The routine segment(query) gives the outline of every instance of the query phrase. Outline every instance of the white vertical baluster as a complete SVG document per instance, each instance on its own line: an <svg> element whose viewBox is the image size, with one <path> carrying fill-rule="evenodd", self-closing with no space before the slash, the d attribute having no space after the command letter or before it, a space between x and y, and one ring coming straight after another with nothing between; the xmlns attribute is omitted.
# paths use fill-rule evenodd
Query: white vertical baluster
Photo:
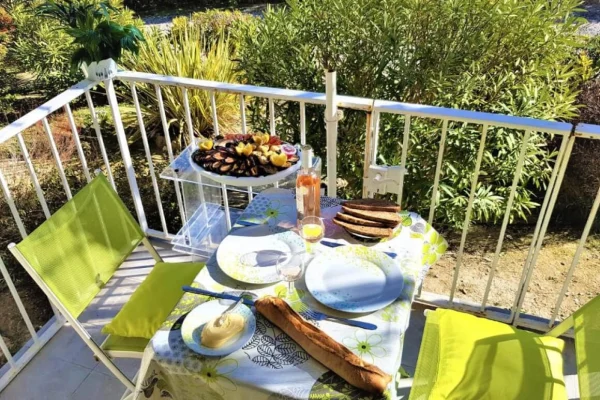
<svg viewBox="0 0 600 400"><path fill-rule="evenodd" d="M184 106L184 110L186 115L186 123L189 136L190 144L190 145L194 145L195 142L194 131L191 115L189 103L188 92L187 88L183 87L182 88L181 87L182 91Z"/></svg>
<svg viewBox="0 0 600 400"><path fill-rule="evenodd" d="M367 123L369 123L369 118L371 123L367 128L367 137L365 147L365 162L363 176L363 197L373 197L374 193L369 193L367 189L367 181L372 178L369 175L370 166L378 164L376 161L378 148L377 150L379 135L379 129L380 113L377 111L373 111L371 115L367 117ZM375 108L373 103L373 109Z"/></svg>
<svg viewBox="0 0 600 400"><path fill-rule="evenodd" d="M231 230L232 225L229 206L227 190L226 184L221 184L223 200L224 204L226 223L227 231Z"/></svg>
<svg viewBox="0 0 600 400"><path fill-rule="evenodd" d="M245 135L246 133L247 135L246 109L244 95L240 93L240 104L241 126L241 133ZM253 188L250 186L248 186L248 195L249 201L253 201Z"/></svg>
<svg viewBox="0 0 600 400"><path fill-rule="evenodd" d="M336 71L326 71L326 105L325 116L327 135L326 139L327 155L327 196L336 198L337 190L337 133L338 126L337 113L337 103Z"/></svg>
<svg viewBox="0 0 600 400"><path fill-rule="evenodd" d="M275 114L275 109L273 97L268 99L269 112L270 130L270 135L275 137L276 133Z"/></svg>
<svg viewBox="0 0 600 400"><path fill-rule="evenodd" d="M547 210L543 217L543 221L535 250L532 257L529 265L527 268L527 277L520 291L520 296L518 296L518 305L511 310L511 316L514 326L516 326L518 322L520 311L527 293L527 290L536 265L538 256L541 249L547 228L550 221L554 206L559 193L572 150L575 138L575 136L569 137L566 151L561 163L560 167L548 206Z"/></svg>
<svg viewBox="0 0 600 400"><path fill-rule="evenodd" d="M24 158L33 184L39 201L41 205L46 218L46 219L50 218L50 213L49 209L45 200L44 194L41 188L31 159L24 140L21 133L17 133L17 138L19 146Z"/></svg>
<svg viewBox="0 0 600 400"><path fill-rule="evenodd" d="M483 126L479 149L477 156L475 168L473 173L469 198L460 245L457 257L457 261L454 273L450 296L449 295L449 300L452 305L456 288L466 240L468 230L470 223L472 208L473 204L478 181L479 173L484 151L488 128L487 124L483 125Z"/></svg>
<svg viewBox="0 0 600 400"><path fill-rule="evenodd" d="M438 200L437 198L442 165L445 147L446 135L447 137L448 120L443 120L442 131L439 147L434 183L432 191L432 196L428 221L429 224L432 224Z"/></svg>
<svg viewBox="0 0 600 400"><path fill-rule="evenodd" d="M100 127L94 105L89 91L86 91L85 94L88 106L92 119L94 130L95 130L101 153L106 169L108 178L114 190L116 191L116 187L111 169L110 163L108 157L104 143Z"/></svg>
<svg viewBox="0 0 600 400"><path fill-rule="evenodd" d="M371 164L377 164L378 146L380 126L380 114L378 111L374 111L372 116L373 122L373 133L372 148L370 149L371 153Z"/></svg>
<svg viewBox="0 0 600 400"><path fill-rule="evenodd" d="M299 103L300 109L300 141L301 145L305 145L306 143L306 117L305 102L301 102Z"/></svg>
<svg viewBox="0 0 600 400"><path fill-rule="evenodd" d="M580 257L591 229L594 224L600 205L600 188L599 188L585 226L577 248L568 272L564 282L551 318L549 324L550 328L554 324L562 302L572 278L575 269L579 262Z"/></svg>
<svg viewBox="0 0 600 400"><path fill-rule="evenodd" d="M403 138L403 146L401 156L401 169L397 201L398 204L401 205L403 192L404 177L406 173L406 162L409 144L411 119L411 115L406 115L405 120Z"/></svg>
<svg viewBox="0 0 600 400"><path fill-rule="evenodd" d="M88 183L91 182L91 177L83 149L82 147L77 129L72 112L68 103L64 105L64 109L67 116L68 120L72 133L74 142L75 142L79 158L81 162L85 177Z"/></svg>
<svg viewBox="0 0 600 400"><path fill-rule="evenodd" d="M362 189L362 194L363 198L367 197L367 184L369 177L369 167L371 163L371 149L373 137L372 114L371 112L367 112L366 117L366 128L364 154L363 172Z"/></svg>
<svg viewBox="0 0 600 400"><path fill-rule="evenodd" d="M521 288L526 278L529 264L534 251L541 227L546 210L555 185L559 170L566 151L568 140L567 138L563 138L556 159L555 165L552 172L550 180L548 184L544 198L534 232L526 260L522 272L518 287ZM520 291L519 289L512 308L511 309L511 320L520 294Z"/></svg>
<svg viewBox="0 0 600 400"><path fill-rule="evenodd" d="M227 230L231 230L231 219L228 200L228 196L225 184L221 184L223 201L224 203L226 222L227 226ZM216 103L215 96L215 92L210 92L211 105L213 121L213 130L217 136L219 131L218 124L218 119Z"/></svg>
<svg viewBox="0 0 600 400"><path fill-rule="evenodd" d="M148 226L142 201L129 149L128 142L118 106L113 80L110 79L105 81L107 98L113 119L117 138L119 143L120 150L133 199L134 205L140 226L145 233L148 229Z"/></svg>
<svg viewBox="0 0 600 400"><path fill-rule="evenodd" d="M209 94L211 105L211 110L212 114L213 124L214 135L217 136L219 135L219 128L217 110L216 100L214 91L211 91Z"/></svg>
<svg viewBox="0 0 600 400"><path fill-rule="evenodd" d="M12 368L16 368L16 364L4 340L0 334L0 349L4 355L7 360L9 364Z"/></svg>
<svg viewBox="0 0 600 400"><path fill-rule="evenodd" d="M489 294L498 264L507 226L510 220L510 215L517 187L521 178L521 173L526 153L527 153L528 144L531 132L526 130L524 137L516 167L510 192L507 204L504 218L491 267L490 273L482 301L481 310L485 310Z"/></svg>
<svg viewBox="0 0 600 400"><path fill-rule="evenodd" d="M43 118L42 122L44 130L47 135L49 141L51 152L55 160L59 175L68 200L72 199L72 194L67 180L65 174L64 170L57 147L50 128L47 118Z"/></svg>
<svg viewBox="0 0 600 400"><path fill-rule="evenodd" d="M21 219L17 209L13 198L7 183L1 170L0 171L0 186L3 192L6 201L12 214L14 219L22 238L25 238L27 235L24 225Z"/></svg>
<svg viewBox="0 0 600 400"><path fill-rule="evenodd" d="M132 97L135 109L139 128L147 160L158 209L162 228L165 235L168 234L168 230L165 217L161 198L154 167L150 148L140 107L136 89L135 82L131 82L131 89Z"/></svg>
<svg viewBox="0 0 600 400"><path fill-rule="evenodd" d="M4 279L10 291L12 296L23 319L28 329L31 336L36 344L39 340L39 337L23 304L15 286L9 274L3 261L0 258L0 274Z"/></svg>
<svg viewBox="0 0 600 400"><path fill-rule="evenodd" d="M242 135L247 133L246 110L244 95L240 93L240 105L241 125L241 131Z"/></svg>
<svg viewBox="0 0 600 400"><path fill-rule="evenodd" d="M188 96L186 88L182 88L183 93L184 105L184 109L186 117L186 122L187 128L190 133L190 145L195 146L195 139L193 134L194 130L192 118L189 103ZM199 190L200 202L204 205L205 202L204 189L202 182L202 178L200 174L197 174L199 186L198 184L197 187Z"/></svg>
<svg viewBox="0 0 600 400"><path fill-rule="evenodd" d="M161 118L164 136L170 164L174 161L174 158L170 136L169 129L163 102L161 89L159 85L155 85L155 89L157 97L159 112ZM183 225L186 221L187 220L186 216L180 187L178 182L174 182L175 190Z"/></svg>

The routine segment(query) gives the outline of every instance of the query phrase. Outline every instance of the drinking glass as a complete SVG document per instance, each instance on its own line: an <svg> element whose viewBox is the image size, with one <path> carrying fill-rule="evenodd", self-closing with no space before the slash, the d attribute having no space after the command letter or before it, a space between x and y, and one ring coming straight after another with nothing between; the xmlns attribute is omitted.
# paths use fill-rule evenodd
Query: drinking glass
<svg viewBox="0 0 600 400"><path fill-rule="evenodd" d="M280 279L288 283L288 287L286 299L291 301L293 292L295 291L294 284L296 280L300 279L303 273L305 265L305 252L298 252L294 253L285 253L278 258L276 265L276 271Z"/></svg>
<svg viewBox="0 0 600 400"><path fill-rule="evenodd" d="M299 221L299 225L298 227L300 235L307 243L306 244L308 252L312 254L312 246L320 241L324 236L325 230L325 226L322 218L317 217L313 216L308 216Z"/></svg>

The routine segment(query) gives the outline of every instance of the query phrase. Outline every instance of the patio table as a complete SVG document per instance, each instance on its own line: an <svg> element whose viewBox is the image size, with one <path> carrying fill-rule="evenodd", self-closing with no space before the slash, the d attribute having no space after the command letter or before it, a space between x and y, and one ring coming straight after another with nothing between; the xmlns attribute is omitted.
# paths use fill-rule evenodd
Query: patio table
<svg viewBox="0 0 600 400"><path fill-rule="evenodd" d="M276 399L367 399L373 397L348 384L311 357L297 344L261 315L256 312L257 324L254 336L242 349L223 357L206 357L195 353L184 344L180 329L185 316L198 305L214 298L185 293L167 320L154 336L145 350L138 378L135 399L161 399L188 400L239 399L243 400ZM404 333L408 327L411 305L416 287L432 264L443 254L447 246L445 240L418 214L402 211L402 222L390 239L373 244L361 243L380 250L397 253L395 260L400 266L406 282L395 303L373 313L360 316L360 320L377 324L377 330L369 331L330 321L313 321L317 326L365 360L375 364L394 377L400 367ZM296 221L295 200L292 191L277 189L264 192L255 197L238 220L293 228ZM234 294L249 293L256 298L266 295L286 297L287 285L283 282L266 285L245 284L228 277L218 266L215 252L191 285L213 291ZM325 219L326 239L346 243L359 243L331 221L340 207L338 199L321 197L322 215ZM337 315L345 316L319 304L306 289L305 283L302 279L296 282L296 292L291 295L293 309L303 303L312 309ZM318 245L317 252L333 251L328 247ZM242 227L237 223L233 229Z"/></svg>

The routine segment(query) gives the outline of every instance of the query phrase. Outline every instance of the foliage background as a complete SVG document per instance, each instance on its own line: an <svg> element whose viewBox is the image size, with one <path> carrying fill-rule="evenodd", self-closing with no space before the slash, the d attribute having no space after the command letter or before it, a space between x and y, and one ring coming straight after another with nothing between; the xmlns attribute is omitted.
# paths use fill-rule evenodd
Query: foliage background
<svg viewBox="0 0 600 400"><path fill-rule="evenodd" d="M323 67L338 70L338 93L358 96L549 119L570 119L576 115L577 88L592 70L573 49L582 45L576 31L581 21L571 16L579 1L532 0L525 2L516 0L500 1L476 0L451 1L439 0L318 0L289 0L287 6L266 11L263 23L248 29L240 53L240 67L249 83L324 92ZM508 130L490 129L480 179L475 199L473 222L496 222L502 215L523 132ZM462 224L480 132L477 126L450 124L436 220L455 226ZM422 212L428 209L441 126L434 121L418 120L412 125L404 206ZM534 133L528 144L526 171L520 182L512 217L525 218L537 206L536 192L543 190L553 163L554 149L548 145L548 138ZM346 112L346 119L340 124L339 153L352 162L339 163L339 174L349 183L342 194L352 198L360 193L365 125L365 114ZM380 164L400 164L403 118L384 116L381 123ZM321 108L307 108L308 139L323 156L325 148L325 128ZM298 137L298 107L294 104L283 104L277 109L280 120L278 131ZM263 114L255 114L254 123L260 126L267 122Z"/></svg>

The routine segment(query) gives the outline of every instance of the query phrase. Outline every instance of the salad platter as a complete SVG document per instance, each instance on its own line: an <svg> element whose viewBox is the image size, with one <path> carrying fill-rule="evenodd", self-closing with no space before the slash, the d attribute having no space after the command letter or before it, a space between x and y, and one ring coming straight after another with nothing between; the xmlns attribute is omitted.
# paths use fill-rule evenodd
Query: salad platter
<svg viewBox="0 0 600 400"><path fill-rule="evenodd" d="M282 142L279 137L266 134L228 134L223 136L218 136L214 139L206 139L198 143L198 147L191 155L191 166L200 174L220 183L237 186L258 186L272 184L283 179L297 171L301 165L300 161L301 155L298 148L288 143Z"/></svg>

